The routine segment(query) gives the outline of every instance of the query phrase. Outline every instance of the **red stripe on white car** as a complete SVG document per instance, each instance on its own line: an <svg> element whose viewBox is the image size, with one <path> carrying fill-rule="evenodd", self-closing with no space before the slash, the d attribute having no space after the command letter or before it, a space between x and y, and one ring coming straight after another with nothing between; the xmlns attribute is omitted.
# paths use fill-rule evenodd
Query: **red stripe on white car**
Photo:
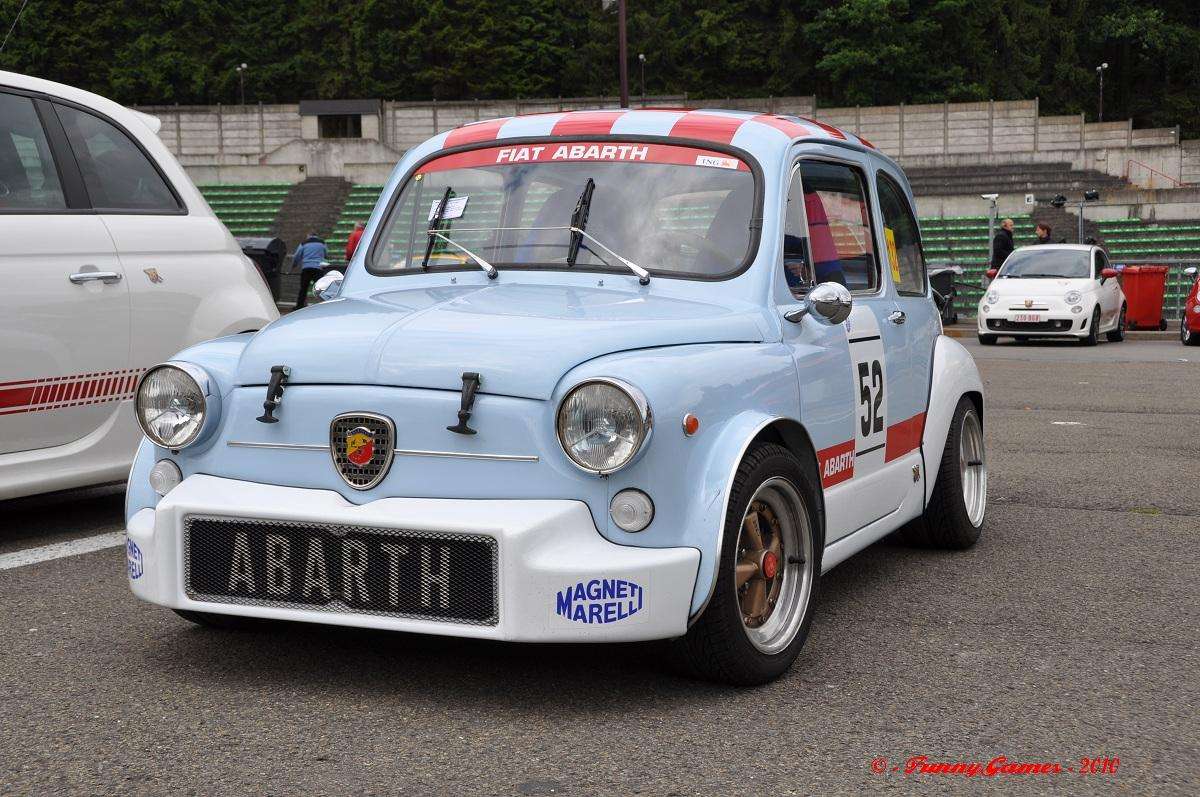
<svg viewBox="0 0 1200 797"><path fill-rule="evenodd" d="M598 161L660 163L734 169L748 172L749 166L739 159L717 152L679 145L608 141L556 143L551 142L480 148L443 156L430 161L419 169L418 173L423 174L462 168L473 168L492 165L543 162Z"/></svg>
<svg viewBox="0 0 1200 797"><path fill-rule="evenodd" d="M44 411L88 404L114 402L133 398L136 381L145 369L127 369L119 371L100 372L9 382L0 387L0 415Z"/></svg>
<svg viewBox="0 0 1200 797"><path fill-rule="evenodd" d="M705 140L726 144L730 143L739 128L750 117L740 117L698 112L692 112L684 115L672 126L669 136Z"/></svg>
<svg viewBox="0 0 1200 797"><path fill-rule="evenodd" d="M886 434L885 462L891 461L907 454L920 446L923 435L926 413L920 413L910 418L888 426Z"/></svg>
<svg viewBox="0 0 1200 797"><path fill-rule="evenodd" d="M825 489L852 478L854 474L855 450L855 441L851 440L821 450L817 452L822 488Z"/></svg>
<svg viewBox="0 0 1200 797"><path fill-rule="evenodd" d="M753 117L751 121L756 122L770 126L782 132L790 138L797 138L811 134L811 129L806 126L790 120L777 116L765 114Z"/></svg>
<svg viewBox="0 0 1200 797"><path fill-rule="evenodd" d="M503 118L469 124L452 130L447 134L443 147L448 148L485 141L495 140L499 133L500 129L509 119Z"/></svg>

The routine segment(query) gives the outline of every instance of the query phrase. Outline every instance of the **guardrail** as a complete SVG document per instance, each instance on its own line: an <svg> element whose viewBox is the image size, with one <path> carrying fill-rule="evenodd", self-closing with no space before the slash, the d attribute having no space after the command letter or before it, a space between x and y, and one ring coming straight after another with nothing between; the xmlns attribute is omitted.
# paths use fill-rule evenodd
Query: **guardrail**
<svg viewBox="0 0 1200 797"><path fill-rule="evenodd" d="M1150 188L1154 188L1154 178L1157 176L1172 184L1175 188L1187 186L1188 184L1170 176L1144 163L1130 158L1127 162L1124 177L1127 181L1132 182L1131 177L1132 167L1135 166L1148 172L1151 174L1151 183Z"/></svg>

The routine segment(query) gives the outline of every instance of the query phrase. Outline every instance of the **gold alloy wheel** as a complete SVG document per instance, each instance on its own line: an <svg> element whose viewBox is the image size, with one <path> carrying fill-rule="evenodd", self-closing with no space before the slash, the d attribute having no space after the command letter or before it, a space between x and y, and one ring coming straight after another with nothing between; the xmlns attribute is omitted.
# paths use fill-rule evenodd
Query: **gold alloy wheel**
<svg viewBox="0 0 1200 797"><path fill-rule="evenodd" d="M773 654L787 647L795 637L805 617L811 590L814 558L808 512L798 491L786 478L774 477L759 486L748 506L740 527L735 560L735 583L744 630L752 644L764 653Z"/></svg>

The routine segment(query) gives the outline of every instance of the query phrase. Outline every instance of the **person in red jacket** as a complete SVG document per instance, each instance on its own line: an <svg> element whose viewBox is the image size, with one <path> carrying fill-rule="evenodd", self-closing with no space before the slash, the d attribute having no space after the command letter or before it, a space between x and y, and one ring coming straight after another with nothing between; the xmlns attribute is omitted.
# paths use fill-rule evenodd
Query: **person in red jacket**
<svg viewBox="0 0 1200 797"><path fill-rule="evenodd" d="M345 257L346 261L350 261L357 247L363 233L364 225L362 222L357 222L347 241L345 252Z"/></svg>

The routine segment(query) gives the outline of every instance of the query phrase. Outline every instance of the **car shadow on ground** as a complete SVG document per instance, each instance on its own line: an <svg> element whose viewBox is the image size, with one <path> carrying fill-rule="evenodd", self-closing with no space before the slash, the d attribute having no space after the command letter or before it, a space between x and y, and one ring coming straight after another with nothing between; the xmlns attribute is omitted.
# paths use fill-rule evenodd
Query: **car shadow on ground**
<svg viewBox="0 0 1200 797"><path fill-rule="evenodd" d="M544 644L512 643L284 622L263 621L245 630L213 629L174 620L170 631L153 639L171 649L172 670L182 684L253 688L264 683L281 683L314 695L329 688L367 695L426 701L431 694L457 702L468 712L483 697L502 708L506 700L525 709L544 701L547 710L560 711L564 693L624 704L676 695L691 698L707 690L714 696L728 694L728 687L694 680L674 665L668 643L586 644ZM823 577L812 632L798 662L784 678L824 681L827 671L842 667L846 624L854 624L837 608L883 600L889 584L912 566L913 557L943 557L946 552L915 550L885 540L858 554ZM444 689L447 682L457 685L452 696Z"/></svg>

